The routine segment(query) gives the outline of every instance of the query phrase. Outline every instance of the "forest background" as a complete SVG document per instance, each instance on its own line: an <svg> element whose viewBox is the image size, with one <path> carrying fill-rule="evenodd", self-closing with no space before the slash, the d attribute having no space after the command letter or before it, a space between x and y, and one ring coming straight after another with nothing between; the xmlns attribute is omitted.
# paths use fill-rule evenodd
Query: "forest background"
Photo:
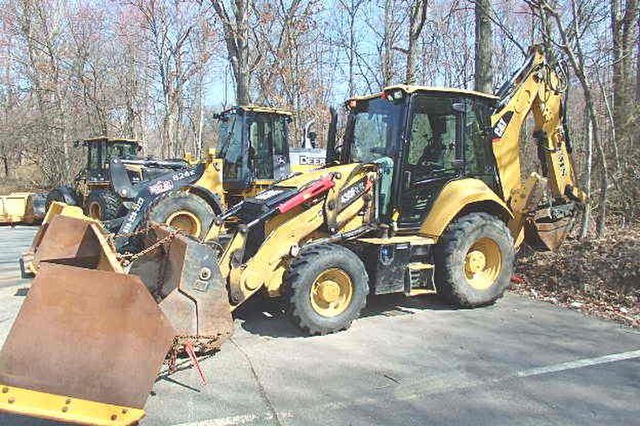
<svg viewBox="0 0 640 426"><path fill-rule="evenodd" d="M292 134L294 146L301 143L303 126L312 119L322 147L325 143L330 106L338 106L351 95L373 93L394 82L493 91L521 65L530 44L543 43L549 55L568 71L568 121L580 183L590 195L588 212L581 224L581 235L604 235L607 230L637 224L640 214L640 145L638 141L640 86L640 21L638 0L331 0L101 0L97 1L27 0L0 0L0 176L4 189L47 188L72 179L83 162L82 151L73 147L73 141L98 134L143 140L146 154L162 157L181 157L186 150L200 156L218 143L214 113L236 104L254 103L279 107L293 111ZM535 158L533 143L523 143L524 156ZM532 140L530 125L523 134L523 140Z"/></svg>

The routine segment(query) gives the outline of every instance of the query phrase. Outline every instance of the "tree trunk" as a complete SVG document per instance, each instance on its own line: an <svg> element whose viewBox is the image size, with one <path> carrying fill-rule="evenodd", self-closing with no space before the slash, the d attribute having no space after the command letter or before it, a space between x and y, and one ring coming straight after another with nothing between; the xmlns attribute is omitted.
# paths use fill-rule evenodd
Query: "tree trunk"
<svg viewBox="0 0 640 426"><path fill-rule="evenodd" d="M414 0L413 4L411 8L409 17L410 21L408 40L406 72L405 84L415 84L416 62L416 46L426 20L427 6L427 0Z"/></svg>
<svg viewBox="0 0 640 426"><path fill-rule="evenodd" d="M7 157L5 156L2 158L3 162L3 166L4 174L5 178L9 178L10 176L9 162Z"/></svg>
<svg viewBox="0 0 640 426"><path fill-rule="evenodd" d="M390 0L385 0L384 7L384 33L382 61L381 67L383 78L383 87L389 86L392 82L393 76L392 66L393 68L393 42L392 31L393 17L392 8L393 2Z"/></svg>
<svg viewBox="0 0 640 426"><path fill-rule="evenodd" d="M475 90L487 93L493 93L492 58L492 34L491 21L489 16L491 4L490 0L475 0Z"/></svg>
<svg viewBox="0 0 640 426"><path fill-rule="evenodd" d="M249 36L248 17L250 6L250 0L235 0L233 10L233 22L224 4L221 0L212 0L212 4L216 13L222 22L225 41L228 56L232 69L236 85L236 104L241 105L245 105L250 103L250 75L249 52Z"/></svg>
<svg viewBox="0 0 640 426"><path fill-rule="evenodd" d="M624 7L619 0L611 0L611 19L613 66L612 64L613 96L613 109L614 121L618 137L625 143L629 136L629 125L633 110L632 85L631 81L632 71L632 56L633 28L636 24L638 13L638 0L626 0Z"/></svg>
<svg viewBox="0 0 640 426"><path fill-rule="evenodd" d="M349 10L349 50L348 54L349 64L349 89L349 98L353 97L355 94L354 69L355 61L355 52L356 48L355 35L355 31L357 8L360 5L353 0L351 0L351 7Z"/></svg>
<svg viewBox="0 0 640 426"><path fill-rule="evenodd" d="M583 189L587 195L591 193L592 166L593 162L593 124L590 115L585 115L585 124L587 140L585 170L585 176L583 185ZM580 239L584 239L587 237L589 228L590 221L591 197L589 196L585 203L581 226Z"/></svg>

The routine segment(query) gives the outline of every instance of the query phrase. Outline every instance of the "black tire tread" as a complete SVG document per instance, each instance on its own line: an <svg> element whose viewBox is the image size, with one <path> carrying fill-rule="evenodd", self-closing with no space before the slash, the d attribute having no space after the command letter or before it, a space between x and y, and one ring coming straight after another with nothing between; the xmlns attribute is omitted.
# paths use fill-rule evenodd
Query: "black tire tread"
<svg viewBox="0 0 640 426"><path fill-rule="evenodd" d="M448 227L442 237L436 249L436 284L439 293L452 303L461 307L474 307L490 304L503 297L504 293L510 282L510 275L505 282L500 283L497 294L489 300L478 302L472 300L462 287L453 282L450 274L445 271L445 258L456 250L467 240L470 232L478 226L478 222L484 222L480 227L491 226L497 226L508 241L511 248L514 248L514 242L509 230L503 221L488 213L478 212L463 216L453 221ZM515 249L501 253L506 257L502 260L505 265L513 265L515 258Z"/></svg>
<svg viewBox="0 0 640 426"><path fill-rule="evenodd" d="M180 190L174 190L162 194L155 198L145 213L144 223L148 223L153 220L158 222L157 218L152 218L156 213L162 215L170 215L170 211L164 211L174 202L182 203L186 199L190 203L198 203L203 208L207 210L207 214L211 216L208 218L200 218L202 226L201 234L198 239L202 239L206 236L216 217L214 209L203 199L199 196L189 192ZM157 212L160 208L160 213Z"/></svg>
<svg viewBox="0 0 640 426"><path fill-rule="evenodd" d="M86 214L88 211L88 207L92 202L96 202L100 204L103 217L99 220L104 221L118 218L126 214L126 208L125 208L121 198L112 190L108 189L98 189L91 191L86 200L85 205Z"/></svg>
<svg viewBox="0 0 640 426"><path fill-rule="evenodd" d="M45 201L45 205L47 212L53 201L60 201L72 206L77 206L78 204L77 196L72 188L66 185L62 185L48 192Z"/></svg>
<svg viewBox="0 0 640 426"><path fill-rule="evenodd" d="M369 293L368 276L365 268L358 256L346 247L334 244L318 244L302 250L291 262L285 277L284 284L284 295L287 301L293 301L298 292L307 292L301 278L305 271L321 257L329 254L335 255L336 251L340 252L348 261L359 267L361 276L359 278L364 286L364 295L355 308L353 317L347 318L339 327L330 329L313 323L307 316L301 308L292 303L288 304L288 314L293 323L310 335L322 335L335 332L349 328L353 320L357 318L360 312L366 304L366 297ZM359 277L354 277L354 282ZM306 297L306 294L301 295Z"/></svg>

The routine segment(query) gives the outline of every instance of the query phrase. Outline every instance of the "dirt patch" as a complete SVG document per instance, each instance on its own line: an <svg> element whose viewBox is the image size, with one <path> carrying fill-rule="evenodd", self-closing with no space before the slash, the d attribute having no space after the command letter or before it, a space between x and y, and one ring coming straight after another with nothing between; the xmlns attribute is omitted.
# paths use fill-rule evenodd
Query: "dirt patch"
<svg viewBox="0 0 640 426"><path fill-rule="evenodd" d="M640 223L628 227L612 229L605 238L586 241L569 240L555 253L533 253L524 249L518 260L512 286L512 291L540 300L546 301L580 311L586 314L611 319L629 326L640 328Z"/></svg>

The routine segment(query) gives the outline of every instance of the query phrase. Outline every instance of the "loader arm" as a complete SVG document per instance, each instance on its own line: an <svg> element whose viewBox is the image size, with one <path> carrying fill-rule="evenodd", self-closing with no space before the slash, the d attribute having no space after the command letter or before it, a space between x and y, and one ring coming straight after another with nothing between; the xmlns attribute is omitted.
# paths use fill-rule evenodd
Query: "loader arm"
<svg viewBox="0 0 640 426"><path fill-rule="evenodd" d="M571 145L565 130L564 81L547 61L540 46L532 46L524 66L497 92L500 97L497 110L491 117L492 134L492 148L496 161L502 194L515 216L508 225L519 244L526 236L528 242L544 243L543 248L555 249L564 238L576 206L585 202L586 194L579 189L573 163ZM520 136L523 125L531 112L535 125L533 134L540 162L541 174L534 173L527 177L523 177L520 154ZM544 211L539 206L545 202L550 210Z"/></svg>
<svg viewBox="0 0 640 426"><path fill-rule="evenodd" d="M245 223L234 235L219 262L222 277L227 277L232 310L239 306L252 295L263 288L272 296L280 295L288 263L303 246L328 238L341 238L351 232L366 229L372 218L372 197L365 195L373 191L373 182L376 178L376 164L350 164L322 169L281 182L281 186L252 199L246 200L239 210L240 217L247 210L260 211L259 215L245 217Z"/></svg>

